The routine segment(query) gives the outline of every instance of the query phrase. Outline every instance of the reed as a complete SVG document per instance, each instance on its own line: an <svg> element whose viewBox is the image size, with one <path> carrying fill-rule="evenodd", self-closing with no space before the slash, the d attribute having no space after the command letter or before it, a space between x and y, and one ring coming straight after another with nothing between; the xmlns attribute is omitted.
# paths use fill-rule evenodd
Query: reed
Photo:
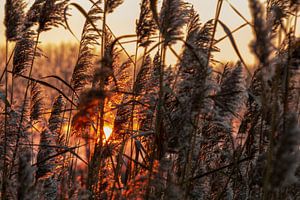
<svg viewBox="0 0 300 200"><path fill-rule="evenodd" d="M300 39L295 35L300 1L287 1L269 0L265 5L256 0L248 0L252 18L250 23L230 1L218 1L214 18L202 23L200 19L201 13L197 13L191 4L183 0L163 0L160 5L157 0L140 0L140 14L136 22L135 35L125 34L117 37L110 28L108 17L122 5L123 0L90 0L91 6L86 12L81 5L65 0L35 0L28 10L24 0L6 0L5 12L6 46L0 49L1 76L0 81L0 199L189 199L298 199L300 195L300 168L299 164L300 126L300 90L299 65ZM54 48L41 45L40 36L56 27L61 26L73 33L68 23L70 7L77 9L86 19L78 45L62 45ZM251 27L255 39L249 45L257 60L256 66L249 68L241 55L233 34L246 26ZM223 50L218 48L219 42L227 38L241 61L222 63L214 59L214 52ZM233 31L220 19L226 3L245 23ZM135 51L132 56L124 45L130 43L135 44ZM226 35L216 39L218 27L223 29ZM171 62L166 58L171 54L177 62ZM182 45L179 51L175 46Z"/></svg>

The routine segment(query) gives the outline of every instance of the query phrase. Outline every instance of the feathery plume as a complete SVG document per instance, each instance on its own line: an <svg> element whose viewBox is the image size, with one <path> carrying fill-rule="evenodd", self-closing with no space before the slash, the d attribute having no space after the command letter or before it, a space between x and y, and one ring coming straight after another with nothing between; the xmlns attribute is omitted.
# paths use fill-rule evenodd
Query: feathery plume
<svg viewBox="0 0 300 200"><path fill-rule="evenodd" d="M261 3L256 0L249 0L250 9L252 14L254 27L253 25L253 28L255 37L255 41L251 45L253 52L259 60L263 73L262 77L264 81L270 80L273 77L275 70L271 62L272 46L272 37L270 23L268 23L265 19L263 7Z"/></svg>
<svg viewBox="0 0 300 200"><path fill-rule="evenodd" d="M118 108L114 122L114 129L112 135L115 138L124 138L129 137L129 131L128 129L130 120L132 105L130 104L131 99L132 99L130 95L124 94L119 108Z"/></svg>
<svg viewBox="0 0 300 200"><path fill-rule="evenodd" d="M45 31L49 30L53 27L64 26L64 15L65 9L69 0L45 0L44 4L42 8L39 20L39 31Z"/></svg>
<svg viewBox="0 0 300 200"><path fill-rule="evenodd" d="M57 181L56 176L58 176L56 166L57 168L57 158L53 157L57 152L55 148L53 147L57 145L56 141L55 143L55 138L52 132L46 127L42 132L41 134L40 141L40 147L37 156L37 166L36 177L37 181L43 185L42 191L42 196L46 199L52 200L56 199L57 195Z"/></svg>
<svg viewBox="0 0 300 200"><path fill-rule="evenodd" d="M106 94L98 89L90 89L82 93L79 99L79 104L78 106L79 110L74 116L72 120L72 126L74 126L75 130L78 130L86 125L91 122L92 118L95 114L97 110L96 108L99 104L100 100L104 99L106 96Z"/></svg>
<svg viewBox="0 0 300 200"><path fill-rule="evenodd" d="M16 77L16 75L24 73L30 67L35 56L40 56L39 52L34 53L34 50L36 42L35 41L36 33L32 31L27 31L21 36L23 37L19 40L17 42L13 59L13 73Z"/></svg>
<svg viewBox="0 0 300 200"><path fill-rule="evenodd" d="M124 0L107 0L106 3L106 12L111 13L113 12L115 8L116 8L123 3Z"/></svg>
<svg viewBox="0 0 300 200"><path fill-rule="evenodd" d="M37 157L37 168L36 177L37 179L45 177L51 177L55 174L52 173L55 171L56 163L56 159L55 157L51 158L50 157L56 154L56 150L53 146L57 145L56 144L54 136L52 132L46 127L42 132L41 134L40 141L40 146Z"/></svg>
<svg viewBox="0 0 300 200"><path fill-rule="evenodd" d="M272 27L273 31L275 31L282 22L282 21L286 16L287 18L287 12L289 9L288 1L273 0L269 0L268 2L267 9L267 18L270 20L272 20Z"/></svg>
<svg viewBox="0 0 300 200"><path fill-rule="evenodd" d="M6 29L5 34L6 32L6 37L8 41L16 41L21 34L22 36L22 32L23 24L25 16L24 10L26 6L24 0L6 0L5 9L5 17L4 22Z"/></svg>
<svg viewBox="0 0 300 200"><path fill-rule="evenodd" d="M168 171L170 171L170 163L165 157L159 162L158 160L154 160L153 169L151 173L148 171L142 171L136 176L128 184L128 189L124 190L123 194L125 198L130 200L135 199L148 199L152 200L159 199L171 199L178 200L183 198L182 191L180 191L178 186L174 183L172 179L172 174Z"/></svg>
<svg viewBox="0 0 300 200"><path fill-rule="evenodd" d="M131 96L127 94L120 95L119 93L113 93L109 100L112 102L112 106L107 106L110 110L113 106L117 108L116 116L115 114L114 127L113 132L111 136L114 140L118 140L124 136L127 132L128 126L130 119L132 105L131 104ZM129 74L131 71L130 67L132 63L128 58L128 60L124 62L121 66L116 66L113 68L114 72L114 74L118 82L118 89L122 90L123 91L127 91L129 90L128 85L132 84L132 79ZM114 86L113 84L111 88ZM110 82L114 83L113 81Z"/></svg>
<svg viewBox="0 0 300 200"><path fill-rule="evenodd" d="M208 123L208 127L204 127L203 133L204 133L206 141L211 147L211 151L215 153L209 157L212 162L207 162L208 168L211 168L212 164L218 166L229 164L232 159L233 154L235 146L234 147L233 129L232 125L234 119L239 119L240 113L244 106L247 97L246 92L246 85L243 71L243 67L241 63L237 63L234 67L230 68L227 66L225 66L224 71L220 85L220 90L216 94L214 99L215 105L215 113L213 113L212 118ZM216 174L211 176L211 192L214 194L218 194L221 192L217 185L222 185L227 181L221 174L216 173ZM226 190L227 195L231 195L232 191L232 186L233 182L229 182L229 184ZM235 176L235 181L240 180L238 176ZM225 198L225 192L224 195Z"/></svg>
<svg viewBox="0 0 300 200"><path fill-rule="evenodd" d="M118 66L116 62L119 57L120 52L118 50L116 46L116 44L114 40L115 39L112 34L110 30L106 27L105 35L104 58L102 62L104 63L106 67L113 69L117 67Z"/></svg>
<svg viewBox="0 0 300 200"><path fill-rule="evenodd" d="M182 38L183 33L181 29L188 21L189 17L188 18L190 10L189 12L188 4L184 2L181 0L164 0L162 6L160 14L159 25L160 31L164 39L164 42L166 45L174 43L174 39L178 38Z"/></svg>
<svg viewBox="0 0 300 200"><path fill-rule="evenodd" d="M27 14L25 24L25 28L28 29L34 25L35 23L39 23L38 31L41 32L49 30L53 27L63 26L64 28L64 15L65 9L69 1L70 0L35 0L34 4L32 5Z"/></svg>
<svg viewBox="0 0 300 200"><path fill-rule="evenodd" d="M282 23L283 25L283 20L288 18L291 13L296 11L299 9L300 1L298 0L284 0L286 1L278 0L269 0L267 3L267 17L272 25L272 30L275 31Z"/></svg>
<svg viewBox="0 0 300 200"><path fill-rule="evenodd" d="M137 102L133 102L136 107L137 112L135 117L141 122L147 118L147 113L151 113L152 111L154 114L153 106L151 106L151 102L150 96L152 95L151 93L151 89L155 89L149 85L154 84L152 83L151 82L151 71L153 67L150 55L146 55L145 58L143 65L140 68L133 86L133 93L135 94L134 101L137 101L143 105L138 104L137 106L136 103ZM146 126L144 127L142 128L146 128Z"/></svg>
<svg viewBox="0 0 300 200"><path fill-rule="evenodd" d="M76 92L78 92L85 88L86 85L90 82L92 78L90 74L93 69L94 63L96 56L94 53L96 47L99 46L98 40L100 36L98 34L96 29L91 25L90 21L94 24L98 24L99 20L101 19L100 15L103 11L100 9L99 5L102 1L97 1L93 6L88 13L89 20L86 20L81 37L81 39L79 49L79 53L77 61L72 75L71 84Z"/></svg>
<svg viewBox="0 0 300 200"><path fill-rule="evenodd" d="M35 0L35 1L28 11L27 12L25 20L25 30L29 30L34 24L38 23L41 13L42 8L44 3L45 3L45 0Z"/></svg>
<svg viewBox="0 0 300 200"><path fill-rule="evenodd" d="M201 117L210 113L212 104L207 97L210 95L214 85L211 81L211 68L208 66L206 61L213 30L211 20L202 26L199 20L199 16L192 10L189 16L188 31L186 41L190 46L184 46L180 61L178 64L178 82L175 90L176 98L174 102L169 106L169 110L171 118L168 133L169 134L168 143L169 149L172 151L178 152L178 157L176 161L177 170L176 168L177 180L182 181L187 178L193 173L193 169L200 171L202 170L197 168L196 169L197 161L191 161L199 157L202 142L197 133L200 125L197 121ZM203 183L197 181L193 181L190 186L186 185L184 190L189 190L188 194L189 198L200 198L201 195L199 191L203 190ZM188 162L190 162L190 168L186 167ZM190 144L194 141L192 145Z"/></svg>
<svg viewBox="0 0 300 200"><path fill-rule="evenodd" d="M254 74L250 86L248 90L248 99L246 105L246 111L243 118L238 131L239 136L243 137L249 134L249 142L246 143L246 155L253 155L260 149L265 146L261 144L261 139L266 137L269 131L270 126L266 123L266 119L262 119L263 115L261 101L257 98L262 95L262 81L260 77L261 70L257 69Z"/></svg>
<svg viewBox="0 0 300 200"><path fill-rule="evenodd" d="M146 84L145 89L144 95L142 95L139 99L143 104L148 105L147 109L145 108L141 110L139 119L140 129L144 131L148 131L151 130L154 117L155 113L155 109L157 104L158 95L157 93L159 85L159 75L161 63L161 61L158 51L157 53L154 57L153 62L151 65L149 77L149 81L144 84Z"/></svg>
<svg viewBox="0 0 300 200"><path fill-rule="evenodd" d="M43 100L41 87L36 82L32 82L31 89L31 101L30 118L32 120L38 120L41 116L43 112L44 108L44 104Z"/></svg>
<svg viewBox="0 0 300 200"><path fill-rule="evenodd" d="M298 119L297 114L291 113L287 118L287 123L286 132L283 134L277 149L274 162L272 169L271 189L277 189L282 186L286 186L291 184L297 181L295 175L297 167L299 167L300 152L299 148L300 142L300 129L298 123Z"/></svg>
<svg viewBox="0 0 300 200"><path fill-rule="evenodd" d="M211 89L208 81L211 71L210 67L206 70L206 54L208 50L208 45L210 41L212 33L211 22L207 22L204 26L201 27L198 15L194 14L191 18L191 23L189 23L187 39L186 38L187 43L191 45L194 49L191 49L186 46L184 48L181 61L179 64L180 81L178 84L176 91L178 99L182 105L188 105L190 111L187 111L187 108L176 108L179 110L172 112L173 121L177 131L182 129L183 127L180 121L183 123L185 123L191 119L188 117L183 117L183 115L194 115L200 111L205 107L207 107L202 104L205 102L205 98L208 94Z"/></svg>
<svg viewBox="0 0 300 200"><path fill-rule="evenodd" d="M157 27L157 26L154 19L153 18L153 14L150 7L150 0L142 0L139 19L136 24L136 33L138 38L138 42L140 46L145 47L149 46L151 42L152 42L150 38L155 34Z"/></svg>
<svg viewBox="0 0 300 200"><path fill-rule="evenodd" d="M117 83L119 91L120 90L125 91L129 91L128 85L132 83L132 77L130 76L131 72L130 66L131 67L133 63L132 62L130 59L128 59L121 64L122 65L118 64L118 60L119 54L117 54L115 59L114 60L116 61L114 65L113 63L113 70L115 79L114 81L112 77L110 83L112 84L108 86L109 89L113 89L116 85L115 80ZM120 97L120 95L116 93L115 95L119 97ZM114 95L113 93L112 95Z"/></svg>
<svg viewBox="0 0 300 200"><path fill-rule="evenodd" d="M102 59L100 60L101 64L101 68L97 68L94 72L93 79L93 85L95 85L99 84L99 85L103 84L104 86L108 86L110 78L115 78L114 75L114 69L116 69L118 65L119 52L116 47L114 42L113 37L109 29L106 26L105 37L104 54Z"/></svg>
<svg viewBox="0 0 300 200"><path fill-rule="evenodd" d="M137 75L136 81L135 81L134 85L133 90L135 94L139 94L142 95L141 92L145 91L147 88L146 82L148 82L150 77L151 61L151 59L149 55L147 55L144 62L139 71Z"/></svg>
<svg viewBox="0 0 300 200"><path fill-rule="evenodd" d="M210 131L217 133L209 134L207 135L213 135L213 137L217 138L219 142L218 146L223 148L222 150L224 154L228 153L233 153L229 150L233 148L233 139L232 135L233 127L232 129L233 120L239 118L241 111L245 105L245 102L247 98L246 87L242 64L239 62L233 68L229 68L229 66L225 66L222 78L220 85L220 90L216 94L214 99L216 112L214 113L212 122L210 122Z"/></svg>
<svg viewBox="0 0 300 200"><path fill-rule="evenodd" d="M29 200L35 197L35 191L33 191L34 187L34 170L30 163L31 161L31 154L29 149L23 149L20 154L19 156L19 160L18 179L18 191L17 193L18 199L23 200Z"/></svg>
<svg viewBox="0 0 300 200"><path fill-rule="evenodd" d="M266 172L265 168L267 161L267 157L266 153L263 153L258 155L254 163L252 165L252 161L250 164L250 172L248 173L249 179L249 195L250 199L262 199L262 194L263 178Z"/></svg>
<svg viewBox="0 0 300 200"><path fill-rule="evenodd" d="M231 124L231 121L238 113L242 108L245 100L247 96L246 95L246 86L245 79L243 71L243 67L241 63L237 63L237 64L233 69L229 69L228 73L225 76L222 81L221 84L220 92L218 92L215 100L220 110L219 109L219 114L222 116L223 120L229 120L229 124Z"/></svg>
<svg viewBox="0 0 300 200"><path fill-rule="evenodd" d="M48 126L53 135L56 139L55 139L58 144L60 144L63 139L63 135L60 132L64 120L62 116L62 110L64 109L65 103L64 99L63 99L62 95L59 95L55 100L53 105L50 117L48 121Z"/></svg>

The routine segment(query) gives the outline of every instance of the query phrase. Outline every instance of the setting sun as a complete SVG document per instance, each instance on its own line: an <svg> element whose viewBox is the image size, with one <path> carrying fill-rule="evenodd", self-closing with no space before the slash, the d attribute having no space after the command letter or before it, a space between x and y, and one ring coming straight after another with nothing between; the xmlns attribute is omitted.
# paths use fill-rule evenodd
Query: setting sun
<svg viewBox="0 0 300 200"><path fill-rule="evenodd" d="M107 140L110 136L113 130L112 129L110 126L105 125L103 129L104 129L105 136L105 140Z"/></svg>

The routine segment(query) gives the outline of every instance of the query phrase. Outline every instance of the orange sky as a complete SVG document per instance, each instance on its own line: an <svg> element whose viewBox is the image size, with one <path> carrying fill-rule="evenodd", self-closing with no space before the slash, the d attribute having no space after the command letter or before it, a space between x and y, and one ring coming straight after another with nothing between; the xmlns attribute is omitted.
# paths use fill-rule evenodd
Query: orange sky
<svg viewBox="0 0 300 200"><path fill-rule="evenodd" d="M139 6L140 0L124 0L124 3L116 9L114 13L108 16L108 23L116 35L131 34L135 34L135 22L139 15ZM254 58L249 52L249 43L252 39L252 32L250 27L245 27L241 30L233 35L245 60L250 64L254 64ZM188 0L186 1L192 3L200 15L201 22L205 22L214 17L217 0ZM54 29L50 31L42 34L41 39L42 43L54 43L75 41L72 35L67 31L63 29ZM240 25L244 23L244 22L228 5L225 0L224 2L220 19L232 30ZM221 53L215 53L214 55L217 60L225 61L236 60L238 59L228 40L225 40L217 45L221 49ZM79 39L84 20L84 18L75 8L71 10L72 15L69 22L75 33ZM249 21L251 21L247 0L229 0ZM81 5L87 10L90 6L89 0L72 0ZM4 19L3 13L5 0L0 0L0 22ZM4 27L2 22L0 30L0 40L2 44L4 41ZM219 27L216 36L217 39L223 36L224 32ZM29 4L35 0L28 0ZM129 45L129 50L134 48Z"/></svg>

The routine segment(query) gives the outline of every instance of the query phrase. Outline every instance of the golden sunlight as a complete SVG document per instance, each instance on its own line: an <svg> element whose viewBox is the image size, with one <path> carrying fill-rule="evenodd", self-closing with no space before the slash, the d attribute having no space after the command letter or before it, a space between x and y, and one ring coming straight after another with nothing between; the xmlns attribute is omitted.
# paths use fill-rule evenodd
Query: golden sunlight
<svg viewBox="0 0 300 200"><path fill-rule="evenodd" d="M106 140L108 140L110 136L111 135L113 130L111 129L113 128L107 125L105 125L103 129L104 129L105 139Z"/></svg>
<svg viewBox="0 0 300 200"><path fill-rule="evenodd" d="M71 126L67 124L64 124L63 127L63 131L62 129L63 133L68 134L66 133L70 132L70 130Z"/></svg>

